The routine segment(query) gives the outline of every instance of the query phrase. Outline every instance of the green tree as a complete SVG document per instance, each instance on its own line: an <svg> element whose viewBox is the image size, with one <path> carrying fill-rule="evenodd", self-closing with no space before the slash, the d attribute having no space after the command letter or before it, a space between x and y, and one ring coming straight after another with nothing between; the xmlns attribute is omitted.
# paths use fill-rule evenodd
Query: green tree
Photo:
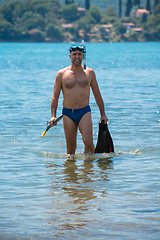
<svg viewBox="0 0 160 240"><path fill-rule="evenodd" d="M89 11L91 15L96 21L98 23L99 23L102 17L102 13L100 9L98 7L92 6L91 6Z"/></svg>
<svg viewBox="0 0 160 240"><path fill-rule="evenodd" d="M143 23L147 22L147 14L145 13L143 13L141 20L142 24Z"/></svg>
<svg viewBox="0 0 160 240"><path fill-rule="evenodd" d="M129 17L132 7L132 0L127 0L126 6L125 15L127 17Z"/></svg>
<svg viewBox="0 0 160 240"><path fill-rule="evenodd" d="M147 0L146 7L147 10L151 12L151 9L150 0Z"/></svg>
<svg viewBox="0 0 160 240"><path fill-rule="evenodd" d="M3 15L0 9L0 21L1 21L5 20Z"/></svg>
<svg viewBox="0 0 160 240"><path fill-rule="evenodd" d="M138 8L140 8L140 4L141 6L140 1L141 0L133 0L133 4L134 6L138 6Z"/></svg>
<svg viewBox="0 0 160 240"><path fill-rule="evenodd" d="M75 42L79 37L79 29L76 27L74 26L68 29L70 30L68 30L72 35Z"/></svg>
<svg viewBox="0 0 160 240"><path fill-rule="evenodd" d="M158 39L159 41L160 39L160 24L157 28L156 32L156 36Z"/></svg>
<svg viewBox="0 0 160 240"><path fill-rule="evenodd" d="M116 13L115 12L113 7L109 6L106 10L106 13L105 14L110 17L117 17Z"/></svg>
<svg viewBox="0 0 160 240"><path fill-rule="evenodd" d="M45 36L44 32L43 32L38 29L34 29L33 33L31 34L30 35L30 40L36 42L43 42L45 40Z"/></svg>
<svg viewBox="0 0 160 240"><path fill-rule="evenodd" d="M110 23L114 23L117 19L118 16L116 14L113 7L109 6L106 10L106 12L104 16L101 20L101 23L106 24Z"/></svg>
<svg viewBox="0 0 160 240"><path fill-rule="evenodd" d="M129 39L131 42L137 42L138 40L138 33L132 30L131 30L130 34Z"/></svg>
<svg viewBox="0 0 160 240"><path fill-rule="evenodd" d="M67 5L68 4L74 3L74 0L65 0L65 4Z"/></svg>
<svg viewBox="0 0 160 240"><path fill-rule="evenodd" d="M43 17L39 14L38 13L34 13L31 11L27 12L25 12L22 17L21 21L22 25L26 27L26 29L30 30L36 28L40 28L38 29L43 30L45 27L45 21Z"/></svg>
<svg viewBox="0 0 160 240"><path fill-rule="evenodd" d="M11 40L15 39L16 33L12 24L5 20L4 21L0 21L0 39L3 40Z"/></svg>
<svg viewBox="0 0 160 240"><path fill-rule="evenodd" d="M119 16L121 19L122 9L122 2L123 1L119 0Z"/></svg>
<svg viewBox="0 0 160 240"><path fill-rule="evenodd" d="M123 24L119 21L115 21L113 24L114 29L116 32L116 34L124 34L126 31L125 25L124 27Z"/></svg>
<svg viewBox="0 0 160 240"><path fill-rule="evenodd" d="M49 5L49 9L47 13L45 15L45 20L47 25L50 21L51 22L55 24L56 24L57 20L57 18L60 14L61 10L59 3L57 0L52 0L48 3L50 3Z"/></svg>
<svg viewBox="0 0 160 240"><path fill-rule="evenodd" d="M117 25L115 28L117 34L122 34L123 35L126 31L126 29L119 21Z"/></svg>
<svg viewBox="0 0 160 240"><path fill-rule="evenodd" d="M145 31L143 34L143 39L144 37L145 41L154 41L155 40L153 34L151 32Z"/></svg>
<svg viewBox="0 0 160 240"><path fill-rule="evenodd" d="M96 23L95 18L94 20L90 14L85 15L87 16L81 18L78 22L78 27L79 29L83 29L86 33L89 32L93 23L95 24Z"/></svg>
<svg viewBox="0 0 160 240"><path fill-rule="evenodd" d="M90 0L85 0L85 6L86 10L89 10L90 8Z"/></svg>
<svg viewBox="0 0 160 240"><path fill-rule="evenodd" d="M154 0L154 7L155 7L159 4L159 0Z"/></svg>
<svg viewBox="0 0 160 240"><path fill-rule="evenodd" d="M59 0L49 0L51 1L47 0L27 0L23 2L21 2L21 6L19 10L19 17L20 17L27 11L31 11L39 14L43 16L44 18L45 16L49 11L53 10L54 13L56 11L54 10L60 9L60 5L58 1ZM58 16L58 11L57 14Z"/></svg>
<svg viewBox="0 0 160 240"><path fill-rule="evenodd" d="M147 29L147 31L152 33L153 34L153 38L158 39L157 30L159 28L160 24L160 4L159 4L153 8L153 13L149 18L148 16L148 20L147 20L145 28Z"/></svg>
<svg viewBox="0 0 160 240"><path fill-rule="evenodd" d="M13 1L11 2L5 3L2 7L1 11L2 11L4 17L8 22L13 23L15 19L15 17L14 13L17 6L18 5L21 3L18 1Z"/></svg>
<svg viewBox="0 0 160 240"><path fill-rule="evenodd" d="M51 38L51 40L56 41L62 41L63 37L62 31L55 25L51 23L49 23L46 28L46 31L47 37Z"/></svg>
<svg viewBox="0 0 160 240"><path fill-rule="evenodd" d="M106 35L106 29L103 27L99 27L100 33L101 33L101 37L104 39Z"/></svg>
<svg viewBox="0 0 160 240"><path fill-rule="evenodd" d="M30 11L32 8L32 11L37 13L43 16L44 18L45 16L45 15L50 9L51 5L55 4L57 2L55 1L50 2L47 0L26 0L24 3L25 8L27 9L27 7L29 7L28 11ZM58 6L58 1L57 4Z"/></svg>
<svg viewBox="0 0 160 240"><path fill-rule="evenodd" d="M155 8L154 6L153 12L155 16L160 14L160 4L158 4Z"/></svg>
<svg viewBox="0 0 160 240"><path fill-rule="evenodd" d="M79 19L80 15L77 8L77 4L71 3L73 4L65 5L62 7L62 17L68 22L72 22L78 19Z"/></svg>

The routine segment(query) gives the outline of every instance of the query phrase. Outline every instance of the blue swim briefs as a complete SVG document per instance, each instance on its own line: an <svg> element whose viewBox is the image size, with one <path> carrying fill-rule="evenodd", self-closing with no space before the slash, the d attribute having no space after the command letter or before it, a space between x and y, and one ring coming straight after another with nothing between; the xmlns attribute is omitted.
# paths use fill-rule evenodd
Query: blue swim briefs
<svg viewBox="0 0 160 240"><path fill-rule="evenodd" d="M91 109L89 105L87 106L82 108L76 109L63 108L62 113L64 115L68 117L75 122L76 125L78 125L78 124L81 119L86 113L91 112Z"/></svg>

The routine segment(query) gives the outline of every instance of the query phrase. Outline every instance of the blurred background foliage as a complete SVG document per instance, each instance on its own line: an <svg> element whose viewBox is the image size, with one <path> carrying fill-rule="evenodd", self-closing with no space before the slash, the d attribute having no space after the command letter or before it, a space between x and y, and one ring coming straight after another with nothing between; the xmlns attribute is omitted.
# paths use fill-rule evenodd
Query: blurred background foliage
<svg viewBox="0 0 160 240"><path fill-rule="evenodd" d="M107 1L103 0L99 1L89 1L85 0L80 2L75 0L42 0L10 1L0 0L0 41L22 41L26 42L31 41L42 42L46 41L51 42L80 41L83 39L86 41L152 41L160 41L160 1L156 0L148 1L150 0L113 0ZM144 8L151 12L149 15L145 13L138 17L136 16L136 12L139 8L143 9Z"/></svg>

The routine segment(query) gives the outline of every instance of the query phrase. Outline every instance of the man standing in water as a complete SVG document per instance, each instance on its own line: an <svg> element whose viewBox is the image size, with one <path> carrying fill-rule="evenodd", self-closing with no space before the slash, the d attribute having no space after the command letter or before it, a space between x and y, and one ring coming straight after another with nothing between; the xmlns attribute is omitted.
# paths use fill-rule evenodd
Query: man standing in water
<svg viewBox="0 0 160 240"><path fill-rule="evenodd" d="M53 122L56 118L56 112L58 104L58 101L61 89L63 94L63 123L66 140L67 150L67 154L75 154L77 141L77 127L82 135L82 139L85 146L84 153L91 154L95 152L93 141L92 125L91 110L89 105L90 87L91 87L93 93L101 114L100 123L103 119L105 123L109 120L105 114L104 104L93 69L87 67L85 70L81 64L83 59L84 47L82 44L74 45L72 44L69 50L70 52L69 57L71 60L71 65L61 70L59 70L56 76L54 84L52 100L51 101L51 109L52 117L50 121L51 125L54 126Z"/></svg>

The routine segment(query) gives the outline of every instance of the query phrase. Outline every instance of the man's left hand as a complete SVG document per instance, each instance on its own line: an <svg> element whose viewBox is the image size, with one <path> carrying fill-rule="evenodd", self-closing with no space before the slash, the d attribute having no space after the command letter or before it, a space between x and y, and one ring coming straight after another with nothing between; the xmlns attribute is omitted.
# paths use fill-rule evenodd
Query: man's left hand
<svg viewBox="0 0 160 240"><path fill-rule="evenodd" d="M105 115L103 116L101 116L100 120L100 124L103 120L105 124L107 123L108 119L109 118Z"/></svg>

